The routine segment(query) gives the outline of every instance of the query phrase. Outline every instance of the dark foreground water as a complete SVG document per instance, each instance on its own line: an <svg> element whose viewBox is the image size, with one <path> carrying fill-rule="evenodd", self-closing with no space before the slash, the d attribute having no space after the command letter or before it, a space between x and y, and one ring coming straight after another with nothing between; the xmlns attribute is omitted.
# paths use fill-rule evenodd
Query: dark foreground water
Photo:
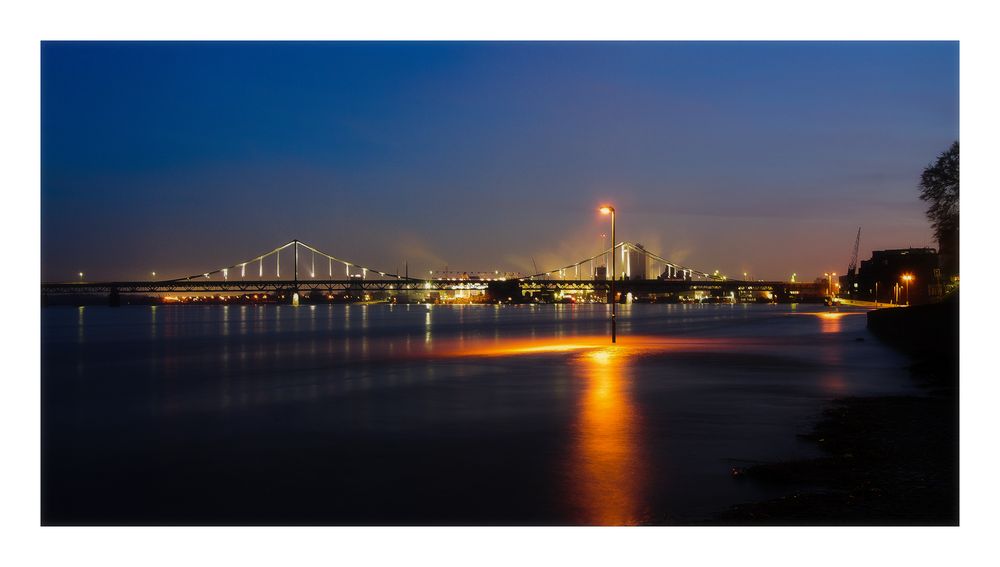
<svg viewBox="0 0 1000 567"><path fill-rule="evenodd" d="M607 306L273 306L50 307L43 310L43 522L53 524L620 524L696 522L732 504L780 496L781 490L731 478L731 468L758 461L808 456L815 450L799 440L831 397L912 392L903 359L866 332L864 313L810 306L738 305L637 305L621 307L618 346L607 345Z"/></svg>

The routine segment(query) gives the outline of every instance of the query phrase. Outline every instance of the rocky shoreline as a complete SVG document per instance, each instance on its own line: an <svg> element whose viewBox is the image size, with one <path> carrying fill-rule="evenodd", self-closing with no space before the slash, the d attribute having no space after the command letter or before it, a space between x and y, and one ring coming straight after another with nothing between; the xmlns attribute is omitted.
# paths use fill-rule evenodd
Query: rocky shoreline
<svg viewBox="0 0 1000 567"><path fill-rule="evenodd" d="M911 374L926 394L920 396L856 397L833 400L819 423L804 438L817 444L826 454L821 458L762 464L732 471L735 482L777 483L793 490L784 498L732 507L706 523L716 525L958 525L958 296L936 305L869 312L869 327L876 336L912 356Z"/></svg>

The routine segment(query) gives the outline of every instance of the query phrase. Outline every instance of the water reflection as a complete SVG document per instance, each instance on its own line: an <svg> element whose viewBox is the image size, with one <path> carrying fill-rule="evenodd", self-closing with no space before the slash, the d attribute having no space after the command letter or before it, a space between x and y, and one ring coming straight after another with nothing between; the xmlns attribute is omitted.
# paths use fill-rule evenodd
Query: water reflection
<svg viewBox="0 0 1000 567"><path fill-rule="evenodd" d="M805 305L793 317L786 307L633 306L632 333L621 334L617 346L608 345L606 306L532 307L320 306L296 309L267 306L45 309L44 364L50 428L73 445L47 465L72 476L82 465L88 478L125 474L116 460L74 456L93 446L110 455L133 454L142 467L154 462L161 479L207 478L192 498L246 510L262 501L315 502L300 516L277 516L265 506L256 521L320 519L334 523L561 523L599 525L642 524L661 517L683 522L736 502L756 500L756 487L730 479L728 458L782 459L800 449L794 434L819 413L823 396L910 392L896 385L908 379L897 355L866 338L863 317L808 312ZM175 492L159 497L158 486L135 474L134 492L161 510L173 504ZM284 499L275 466L297 473L294 498ZM227 480L245 475L262 490L249 495ZM107 492L77 491L96 502L121 493L109 483ZM204 520L221 506L191 508ZM396 504L372 512L372 499ZM351 495L328 487L352 486ZM397 483L400 473L416 482Z"/></svg>
<svg viewBox="0 0 1000 567"><path fill-rule="evenodd" d="M78 306L77 329L77 342L82 343L84 342L85 335L84 332L84 322L85 306Z"/></svg>
<svg viewBox="0 0 1000 567"><path fill-rule="evenodd" d="M579 509L578 523L593 525L635 525L642 521L642 490L646 477L640 456L640 424L630 391L630 362L633 356L615 346L581 353L576 359L586 384L579 409L575 441L570 463L573 493L573 498Z"/></svg>
<svg viewBox="0 0 1000 567"><path fill-rule="evenodd" d="M822 346L820 358L823 363L823 373L818 384L824 393L832 397L842 396L846 394L849 388L845 379L842 365L844 361L843 346L840 342L827 342ZM837 334L843 331L843 317L849 314L840 312L817 313L821 323L820 331L824 334Z"/></svg>
<svg viewBox="0 0 1000 567"><path fill-rule="evenodd" d="M580 351L605 352L615 360L646 354L659 353L709 351L721 348L737 348L756 345L760 340L737 338L719 338L637 335L620 338L616 345L610 346L607 335L587 335L579 334L571 337L542 339L520 337L488 339L484 338L460 340L456 339L435 340L434 350L428 354L432 357L463 357L496 356L501 357L554 354L572 354Z"/></svg>
<svg viewBox="0 0 1000 567"><path fill-rule="evenodd" d="M820 321L820 331L825 334L840 333L843 329L843 317L855 315L864 315L864 312L841 312L831 311L829 312L816 312L797 314L794 315L803 315L811 317L817 317Z"/></svg>
<svg viewBox="0 0 1000 567"><path fill-rule="evenodd" d="M841 332L842 326L841 318L846 314L840 313L830 312L832 313L823 313L819 315L821 324L821 333L837 333Z"/></svg>

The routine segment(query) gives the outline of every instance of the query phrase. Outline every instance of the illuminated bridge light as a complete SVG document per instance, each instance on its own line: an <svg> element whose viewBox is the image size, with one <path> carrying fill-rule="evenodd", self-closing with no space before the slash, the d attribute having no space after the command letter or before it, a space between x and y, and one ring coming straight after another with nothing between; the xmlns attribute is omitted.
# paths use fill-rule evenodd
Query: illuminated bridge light
<svg viewBox="0 0 1000 567"><path fill-rule="evenodd" d="M539 290L537 280L565 280L560 282L552 281L540 286L558 287L560 297L564 295L563 290L588 290L592 293L596 286L565 281L571 268L578 281L588 267L595 277L597 259L606 257L616 249L621 249L622 256L627 259L628 250L637 249L628 242L622 242L595 256L557 269L525 276L515 273L506 273L501 277L498 269L491 275L485 272L479 273L473 277L465 275L458 277L446 272L435 274L433 270L429 270L429 278L423 282L426 289L435 289L430 281L438 281L437 287L443 290L448 288L465 293L470 291L487 289L489 282L514 281L529 293ZM239 267L241 279L245 280L247 264L258 263L258 277L263 281L263 264L265 259L273 255L275 259L275 278L280 279L280 252L289 247L302 245L307 247L313 255L309 277L318 278L315 268L315 255L328 257L328 273L332 279L332 264L334 260L344 264L346 277L367 279L367 272L372 271L382 278L396 278L403 279L403 276L365 267L326 254L306 244L293 241L256 256L249 260L235 263L226 268L222 268L177 279L189 281L199 278L210 279L212 274L222 273L224 281L213 284L206 282L200 291L210 291L216 289L228 291L228 273L231 269ZM716 271L717 277L714 278L708 274L700 271L681 267L646 251L651 260L662 264L669 277L674 278L691 278L690 277L725 280L726 276ZM165 285L170 282L155 282L142 289L161 289L165 292L174 292L174 285ZM606 274L609 279L629 274L629 268L626 260L625 269L617 274ZM419 283L399 285L399 290L419 288ZM360 274L352 275L351 267L359 269ZM78 274L82 286L84 274L81 270ZM905 283L911 274L903 274ZM257 288L258 293L263 288L264 281ZM369 284L365 281L364 286L370 286L381 282ZM194 301L200 298L194 298L189 301ZM581 267L589 262L589 266ZM554 277L557 272L559 277Z"/></svg>

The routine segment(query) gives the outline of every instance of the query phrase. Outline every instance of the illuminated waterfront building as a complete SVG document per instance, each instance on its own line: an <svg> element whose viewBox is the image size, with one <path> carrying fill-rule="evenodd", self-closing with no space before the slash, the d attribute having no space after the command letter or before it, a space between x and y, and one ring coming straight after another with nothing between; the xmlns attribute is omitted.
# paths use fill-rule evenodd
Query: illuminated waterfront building
<svg viewBox="0 0 1000 567"><path fill-rule="evenodd" d="M909 294L911 304L923 303L941 296L947 283L942 277L939 255L934 248L907 248L873 251L871 259L861 261L855 281L851 282L847 276L840 278L841 291L843 295L865 300L876 300L876 283L878 291L877 301L887 303L896 301L903 302L901 291L905 286L903 275L911 276L909 283Z"/></svg>

